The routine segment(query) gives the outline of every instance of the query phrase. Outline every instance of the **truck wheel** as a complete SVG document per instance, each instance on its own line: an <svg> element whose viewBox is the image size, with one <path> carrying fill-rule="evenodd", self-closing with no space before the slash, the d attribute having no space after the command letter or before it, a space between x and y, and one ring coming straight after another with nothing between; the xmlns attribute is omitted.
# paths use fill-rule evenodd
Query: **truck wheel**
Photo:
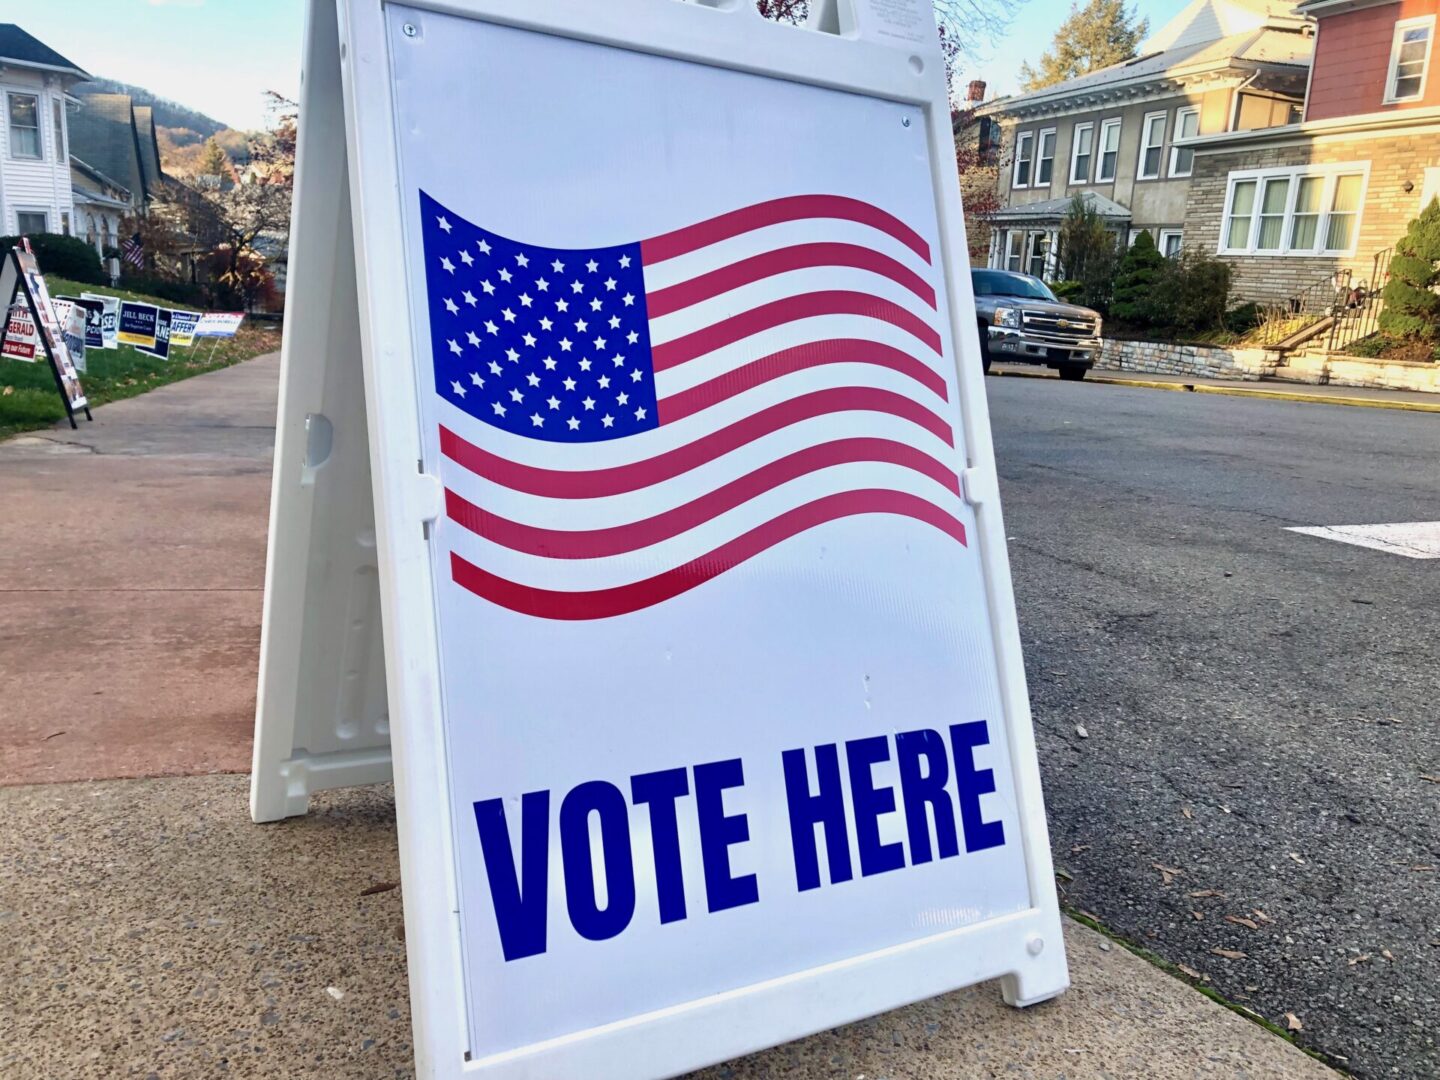
<svg viewBox="0 0 1440 1080"><path fill-rule="evenodd" d="M988 341L988 327L982 323L978 328L979 345L983 372L987 374L991 367L992 359L989 348Z"/></svg>
<svg viewBox="0 0 1440 1080"><path fill-rule="evenodd" d="M1068 364L1058 365L1058 373L1061 380L1068 381L1078 381L1083 380L1089 369L1087 365Z"/></svg>

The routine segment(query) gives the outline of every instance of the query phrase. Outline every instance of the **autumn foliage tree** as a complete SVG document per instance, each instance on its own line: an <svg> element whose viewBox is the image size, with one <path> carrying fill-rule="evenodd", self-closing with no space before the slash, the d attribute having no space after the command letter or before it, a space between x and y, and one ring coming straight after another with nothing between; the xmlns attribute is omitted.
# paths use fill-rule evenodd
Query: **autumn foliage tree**
<svg viewBox="0 0 1440 1080"><path fill-rule="evenodd" d="M1126 0L1087 0L1082 7L1078 1L1072 3L1070 14L1056 31L1050 50L1041 56L1037 69L1026 63L1021 68L1023 90L1030 91L1053 85L1134 58L1140 43L1148 33L1148 22L1127 8Z"/></svg>

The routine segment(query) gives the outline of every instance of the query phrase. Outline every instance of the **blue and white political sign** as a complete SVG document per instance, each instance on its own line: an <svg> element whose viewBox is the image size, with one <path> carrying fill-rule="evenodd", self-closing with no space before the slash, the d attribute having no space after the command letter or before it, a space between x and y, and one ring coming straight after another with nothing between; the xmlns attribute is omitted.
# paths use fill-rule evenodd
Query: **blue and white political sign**
<svg viewBox="0 0 1440 1080"><path fill-rule="evenodd" d="M468 16L353 0L339 26L358 71L346 84L370 435L419 1069L423 1076L665 1076L991 977L1020 1005L1058 994L1067 980L994 475L939 46L925 0L847 0L857 33L823 0L808 30L766 23L748 7L631 0L602 5L471 0ZM300 651L267 624L254 806L291 804L263 790L305 770L265 772L267 687ZM319 316L285 352L286 385L319 386L298 367L318 354ZM300 225L325 196L301 187L293 259L338 248ZM314 444L315 404L301 402L280 436ZM284 447L277 454L276 504L289 497ZM327 29L334 13L319 0L312 16ZM272 534L272 563L287 531L278 518ZM339 65L311 42L312 62Z"/></svg>

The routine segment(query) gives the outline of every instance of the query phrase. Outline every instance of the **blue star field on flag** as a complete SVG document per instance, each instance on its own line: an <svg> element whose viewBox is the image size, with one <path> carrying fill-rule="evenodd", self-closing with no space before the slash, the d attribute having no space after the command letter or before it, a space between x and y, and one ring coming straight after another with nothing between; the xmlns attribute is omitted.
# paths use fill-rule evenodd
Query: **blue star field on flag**
<svg viewBox="0 0 1440 1080"><path fill-rule="evenodd" d="M436 388L443 398L475 418L513 434L554 442L591 442L619 438L659 426L640 244L587 249L559 249L519 243L450 215L428 195L421 193L424 254Z"/></svg>

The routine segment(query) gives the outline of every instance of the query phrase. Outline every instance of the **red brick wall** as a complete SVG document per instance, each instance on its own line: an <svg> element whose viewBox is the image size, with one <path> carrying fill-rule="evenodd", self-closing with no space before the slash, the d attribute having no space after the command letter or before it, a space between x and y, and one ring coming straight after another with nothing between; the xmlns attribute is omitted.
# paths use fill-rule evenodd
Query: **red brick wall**
<svg viewBox="0 0 1440 1080"><path fill-rule="evenodd" d="M1440 47L1433 47L1423 100L1390 105L1383 104L1394 26L1400 20L1440 12L1440 0L1401 0L1369 8L1321 17L1313 60L1314 65L1305 119L1316 120L1382 111L1440 105Z"/></svg>

